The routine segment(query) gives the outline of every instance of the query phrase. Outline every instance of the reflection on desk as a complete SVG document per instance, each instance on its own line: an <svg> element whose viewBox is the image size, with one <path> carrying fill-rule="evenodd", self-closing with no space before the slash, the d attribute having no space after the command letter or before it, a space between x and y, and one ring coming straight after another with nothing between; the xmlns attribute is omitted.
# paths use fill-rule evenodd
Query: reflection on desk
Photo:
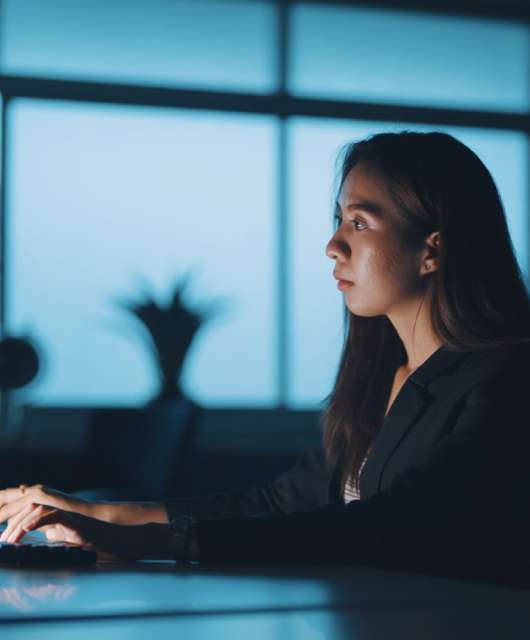
<svg viewBox="0 0 530 640"><path fill-rule="evenodd" d="M214 567L158 562L108 563L88 567L59 570L8 568L0 569L0 634L3 640L24 640L46 636L58 640L69 638L144 638L152 634L179 634L179 638L194 634L194 638L219 637L220 631L228 638L305 638L431 638L462 637L499 638L522 637L530 634L530 591L359 567Z"/></svg>

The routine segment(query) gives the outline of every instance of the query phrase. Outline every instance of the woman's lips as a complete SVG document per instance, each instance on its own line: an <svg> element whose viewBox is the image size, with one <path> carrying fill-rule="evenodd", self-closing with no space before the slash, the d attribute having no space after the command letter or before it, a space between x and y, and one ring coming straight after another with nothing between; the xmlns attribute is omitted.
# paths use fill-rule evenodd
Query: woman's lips
<svg viewBox="0 0 530 640"><path fill-rule="evenodd" d="M344 290L348 289L353 286L354 282L343 279L342 279L338 273L334 271L333 276L338 282L337 281L337 286L339 290Z"/></svg>
<svg viewBox="0 0 530 640"><path fill-rule="evenodd" d="M349 281L345 280L338 280L337 285L338 289L340 290L344 290L348 289L353 286L353 283Z"/></svg>

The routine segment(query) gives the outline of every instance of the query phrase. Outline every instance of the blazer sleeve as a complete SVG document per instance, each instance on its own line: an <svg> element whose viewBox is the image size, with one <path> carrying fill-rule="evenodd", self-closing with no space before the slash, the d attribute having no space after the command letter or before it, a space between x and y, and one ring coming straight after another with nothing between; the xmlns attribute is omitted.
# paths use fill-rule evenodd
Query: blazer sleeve
<svg viewBox="0 0 530 640"><path fill-rule="evenodd" d="M522 533L525 549L529 530L526 512L530 511L529 448L529 412L527 406L528 384L518 371L503 371L476 384L465 396L452 428L435 444L422 464L413 465L397 475L387 491L377 493L368 499L341 505L330 504L292 514L230 519L198 523L197 532L201 563L355 564L453 574L463 568L466 576L470 568L475 572L496 559L502 567L508 561L506 555L520 539L516 534Z"/></svg>
<svg viewBox="0 0 530 640"><path fill-rule="evenodd" d="M188 513L200 520L206 520L233 517L244 517L267 513L287 514L324 505L328 500L328 490L331 471L325 461L323 448L309 449L299 456L294 466L271 481L244 491L222 492L204 496L184 498L167 499L162 501L170 519L179 513Z"/></svg>

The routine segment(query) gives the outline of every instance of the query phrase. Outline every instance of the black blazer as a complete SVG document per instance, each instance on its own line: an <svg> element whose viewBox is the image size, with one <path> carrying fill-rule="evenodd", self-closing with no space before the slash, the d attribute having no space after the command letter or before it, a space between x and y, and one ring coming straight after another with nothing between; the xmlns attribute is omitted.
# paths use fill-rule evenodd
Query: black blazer
<svg viewBox="0 0 530 640"><path fill-rule="evenodd" d="M339 490L338 465L326 467L322 450L307 451L292 469L264 485L243 492L223 493L198 498L163 501L170 516L178 512L192 513L200 520L197 528L201 558L204 563L264 563L279 564L348 563L453 573L461 571L479 573L487 567L503 572L509 563L519 563L523 552L530 543L530 413L528 409L530 343L471 352L455 352L441 346L405 381L374 441L360 478L360 500L345 505Z"/></svg>

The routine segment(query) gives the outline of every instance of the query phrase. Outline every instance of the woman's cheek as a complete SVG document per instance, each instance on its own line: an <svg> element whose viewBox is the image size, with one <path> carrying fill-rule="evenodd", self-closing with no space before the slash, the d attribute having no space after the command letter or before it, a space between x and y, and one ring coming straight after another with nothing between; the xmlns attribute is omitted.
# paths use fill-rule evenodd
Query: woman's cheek
<svg viewBox="0 0 530 640"><path fill-rule="evenodd" d="M365 279L372 281L381 281L381 285L394 275L398 269L399 262L397 253L392 248L374 247L367 251L361 266L361 270Z"/></svg>

